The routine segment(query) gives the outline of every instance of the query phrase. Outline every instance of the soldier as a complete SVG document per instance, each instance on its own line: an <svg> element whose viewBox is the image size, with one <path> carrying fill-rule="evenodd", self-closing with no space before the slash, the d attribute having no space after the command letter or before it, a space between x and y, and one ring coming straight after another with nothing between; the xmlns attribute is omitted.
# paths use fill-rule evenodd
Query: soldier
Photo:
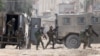
<svg viewBox="0 0 100 56"><path fill-rule="evenodd" d="M48 32L47 31L48 38L49 36L49 40L45 48L47 48L47 47L50 43L50 42L54 43L52 45L53 50L54 48L55 43L54 34L53 27L51 25L50 28Z"/></svg>
<svg viewBox="0 0 100 56"><path fill-rule="evenodd" d="M41 28L36 31L38 32L35 32L36 39L37 39L36 49L37 51L40 43L41 43L44 50L44 46L41 36L42 38L43 32L43 28L41 26Z"/></svg>
<svg viewBox="0 0 100 56"><path fill-rule="evenodd" d="M20 50L21 48L21 46L22 48L25 43L24 42L24 35L22 27L21 29L20 27L16 33L17 35L17 41L18 45L16 47L17 50L18 46Z"/></svg>
<svg viewBox="0 0 100 56"><path fill-rule="evenodd" d="M14 34L15 34L14 28L15 24L15 18L11 18L13 19L11 20L7 23L8 27L8 36L10 37ZM8 38L8 40L9 40L9 39Z"/></svg>
<svg viewBox="0 0 100 56"><path fill-rule="evenodd" d="M89 48L93 48L91 47L91 43L93 42L92 35L93 37L93 34L97 36L98 38L98 35L94 30L92 26L93 25L88 25L88 32L89 34L88 45Z"/></svg>
<svg viewBox="0 0 100 56"><path fill-rule="evenodd" d="M88 29L85 29L85 31L82 31L80 34L81 40L83 43L83 49L87 48L85 47L88 46L88 42L89 36Z"/></svg>

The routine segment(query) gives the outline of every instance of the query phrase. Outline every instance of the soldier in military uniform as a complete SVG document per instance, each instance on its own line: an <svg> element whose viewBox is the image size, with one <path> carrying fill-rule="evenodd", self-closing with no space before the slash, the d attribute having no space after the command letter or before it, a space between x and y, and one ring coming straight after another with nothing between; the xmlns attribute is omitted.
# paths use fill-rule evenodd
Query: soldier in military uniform
<svg viewBox="0 0 100 56"><path fill-rule="evenodd" d="M85 29L85 31L82 31L80 34L81 40L83 43L83 49L87 48L85 47L88 46L88 42L89 36L88 29Z"/></svg>
<svg viewBox="0 0 100 56"><path fill-rule="evenodd" d="M8 36L10 37L15 34L14 28L15 24L15 18L11 18L13 19L11 20L7 23L8 29Z"/></svg>
<svg viewBox="0 0 100 56"><path fill-rule="evenodd" d="M47 48L47 47L50 43L50 42L54 43L52 45L53 50L54 48L55 43L54 34L55 34L53 30L53 27L51 25L50 28L48 32L47 33L47 34L49 38L49 40L45 48Z"/></svg>
<svg viewBox="0 0 100 56"><path fill-rule="evenodd" d="M90 49L91 47L92 49L91 44L93 40L92 37L94 33L98 38L98 34L93 30L92 25L88 25L88 28L84 30L86 31L82 32L81 31L80 38L81 36L81 41L84 43L83 48L85 49L87 45Z"/></svg>
<svg viewBox="0 0 100 56"><path fill-rule="evenodd" d="M89 34L88 45L89 48L93 48L91 47L91 43L93 42L92 36L95 35L98 37L98 35L94 30L92 26L93 25L88 25L88 32Z"/></svg>
<svg viewBox="0 0 100 56"><path fill-rule="evenodd" d="M24 36L23 29L21 28L19 28L17 32L16 30L17 40L18 45L16 46L16 50L17 48L21 49L21 47L23 47L25 43L24 40Z"/></svg>
<svg viewBox="0 0 100 56"><path fill-rule="evenodd" d="M37 51L40 43L41 43L44 50L44 46L41 36L42 38L43 32L43 28L42 27L38 29L36 33L35 31L36 40L37 39L36 49Z"/></svg>

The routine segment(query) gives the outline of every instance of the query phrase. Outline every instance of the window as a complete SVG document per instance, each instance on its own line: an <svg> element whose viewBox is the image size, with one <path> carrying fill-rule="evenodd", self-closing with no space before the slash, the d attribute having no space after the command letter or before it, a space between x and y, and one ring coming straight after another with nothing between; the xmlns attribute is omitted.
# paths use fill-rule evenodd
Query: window
<svg viewBox="0 0 100 56"><path fill-rule="evenodd" d="M63 24L65 25L70 24L70 18L63 18Z"/></svg>
<svg viewBox="0 0 100 56"><path fill-rule="evenodd" d="M99 23L99 18L97 17L92 17L91 19L92 23Z"/></svg>
<svg viewBox="0 0 100 56"><path fill-rule="evenodd" d="M85 22L85 18L83 17L78 17L78 24L84 24Z"/></svg>

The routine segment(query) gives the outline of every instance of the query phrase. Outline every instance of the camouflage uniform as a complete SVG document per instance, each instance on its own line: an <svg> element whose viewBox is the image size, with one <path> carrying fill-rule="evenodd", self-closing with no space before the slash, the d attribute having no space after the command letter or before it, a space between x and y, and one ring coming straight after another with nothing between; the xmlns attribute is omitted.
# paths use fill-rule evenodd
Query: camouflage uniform
<svg viewBox="0 0 100 56"><path fill-rule="evenodd" d="M8 37L9 35L8 40L9 41L11 36L15 34L14 25L15 27L15 19L14 18L7 23L8 29Z"/></svg>
<svg viewBox="0 0 100 56"><path fill-rule="evenodd" d="M42 30L43 29L38 29L38 30L35 34L37 41L36 47L37 51L40 43L41 43L44 50L44 45L41 37L43 33Z"/></svg>
<svg viewBox="0 0 100 56"><path fill-rule="evenodd" d="M84 50L86 47L87 45L88 47L88 44L89 34L87 29L84 29L86 30L80 33L81 41L82 41L84 45L83 46Z"/></svg>
<svg viewBox="0 0 100 56"><path fill-rule="evenodd" d="M17 31L16 35L17 33L17 41L18 45L16 47L17 50L18 46L20 50L21 48L21 46L22 48L25 43L24 40L24 34L22 28L21 28Z"/></svg>
<svg viewBox="0 0 100 56"><path fill-rule="evenodd" d="M92 37L94 33L98 38L98 34L93 30L92 25L89 25L88 28L89 29L87 29L83 32L80 34L81 40L84 44L83 48L84 46L84 50L85 49L87 45L90 49L91 47L92 49L91 44L93 41Z"/></svg>
<svg viewBox="0 0 100 56"><path fill-rule="evenodd" d="M98 38L98 34L93 30L92 25L89 25L88 28L89 37L88 42L88 47L92 48L91 45L92 41L93 43L93 37L92 39L93 34L97 36Z"/></svg>
<svg viewBox="0 0 100 56"><path fill-rule="evenodd" d="M50 42L54 43L52 45L53 50L54 49L55 41L54 36L54 32L52 28L52 27L51 25L49 32L48 30L47 34L49 38L49 40L45 48L47 48L47 47L50 43Z"/></svg>

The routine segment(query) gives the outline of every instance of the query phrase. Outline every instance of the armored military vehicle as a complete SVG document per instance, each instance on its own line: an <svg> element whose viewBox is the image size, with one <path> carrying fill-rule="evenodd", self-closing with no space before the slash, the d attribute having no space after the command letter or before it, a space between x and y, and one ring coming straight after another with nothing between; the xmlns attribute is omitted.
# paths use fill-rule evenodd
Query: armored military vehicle
<svg viewBox="0 0 100 56"><path fill-rule="evenodd" d="M7 44L8 45L17 45L18 44L17 39L17 37L16 36L10 37L10 39L11 40L7 41L8 39L8 34L7 36L8 32L8 29L9 31L7 24L11 19L12 21L12 18L15 18L15 26L12 27L14 27L14 31L17 31L19 27L22 28L23 32L24 32L24 36L23 37L25 41L25 47L27 48L29 40L29 36L28 38L29 34L28 36L29 30L29 20L28 19L30 18L26 17L24 16L26 15L19 13L0 13L0 48L5 48Z"/></svg>
<svg viewBox="0 0 100 56"><path fill-rule="evenodd" d="M57 15L56 25L57 29L57 34L58 32L57 36L59 37L57 37L60 41L64 43L64 45L68 48L79 48L81 43L79 35L79 33L85 29L88 25L93 25L94 30L99 34L100 34L100 21L99 17L100 19L99 15L98 15L91 13L83 13L81 14L75 14L61 15ZM95 41L93 42L99 42L100 39L99 39L95 37Z"/></svg>

